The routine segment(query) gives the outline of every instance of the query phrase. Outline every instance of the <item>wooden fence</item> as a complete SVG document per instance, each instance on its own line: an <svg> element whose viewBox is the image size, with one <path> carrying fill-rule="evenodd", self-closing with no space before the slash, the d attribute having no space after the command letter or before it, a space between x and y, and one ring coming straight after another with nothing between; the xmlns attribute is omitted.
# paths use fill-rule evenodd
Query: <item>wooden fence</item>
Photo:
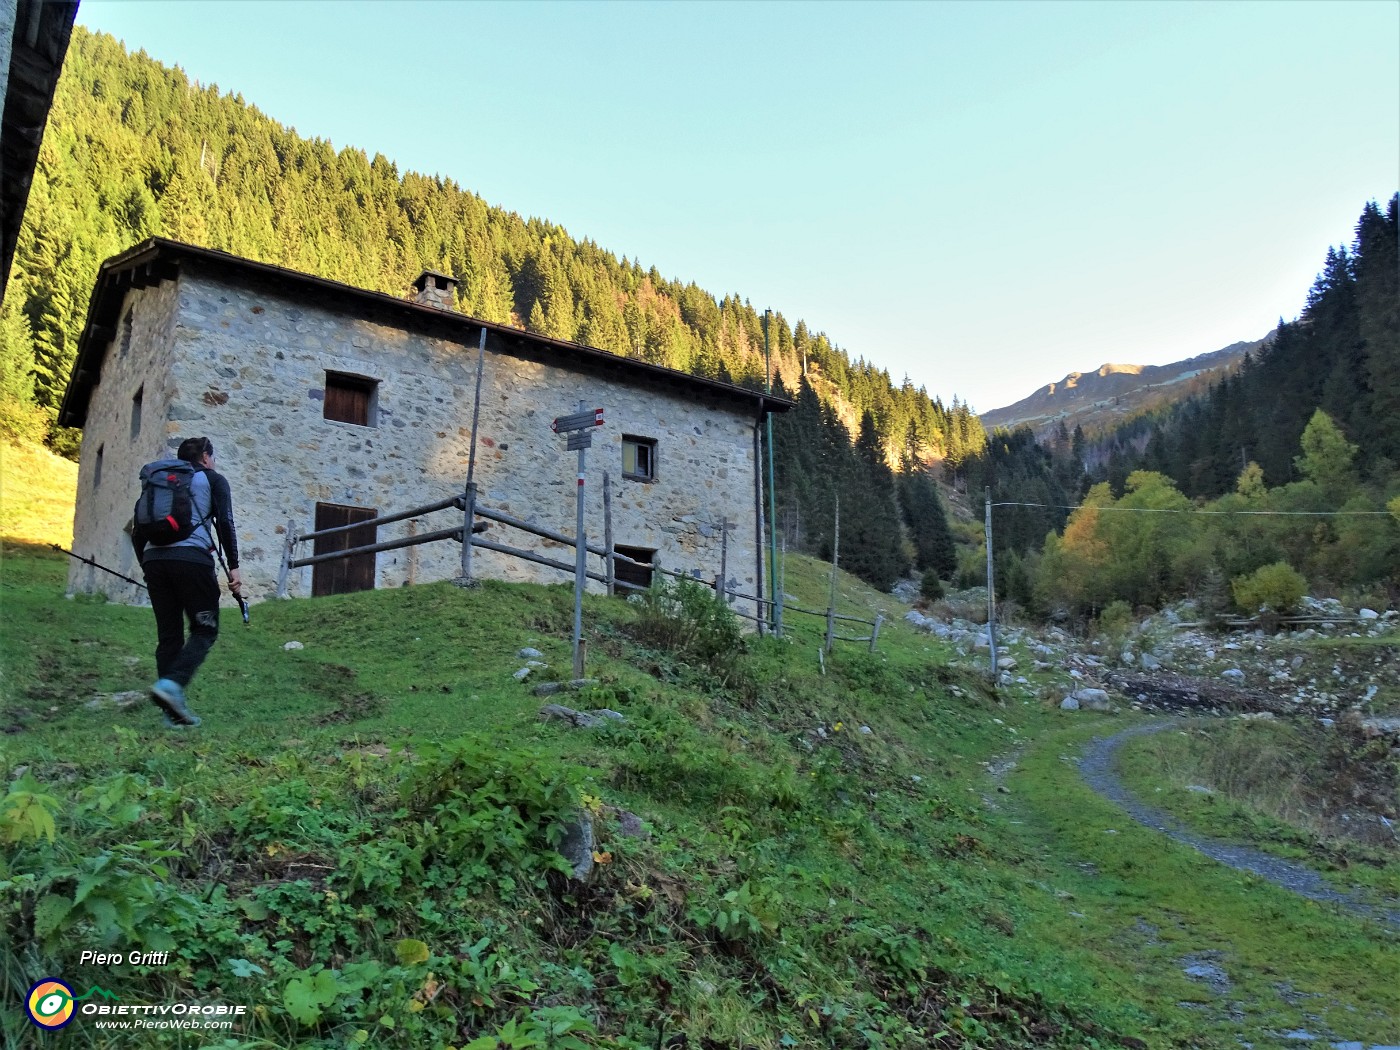
<svg viewBox="0 0 1400 1050"><path fill-rule="evenodd" d="M575 575L576 564L478 536L488 526L476 518L503 525L576 549L576 538L487 507L477 501L477 485L468 482L463 493L417 507L342 526L299 534L293 521L288 521L276 595L286 598L289 571L350 557L388 551L449 539L461 543L465 534L471 538L462 546L461 579L472 580L472 550L477 547ZM721 567L713 581L706 581L696 572L681 572L664 567L658 560L642 563L616 551L612 539L610 475L604 473L604 545L585 544L586 551L603 559L604 572L586 570L585 577L605 585L609 596L624 591L647 591L647 587L616 577L617 562L674 578L696 581L714 589L718 598L730 607L735 600L755 602L757 614L731 608L733 614L756 623L761 634L774 620L772 600L734 590L727 585L728 520L721 529ZM449 510L458 512L461 521L451 526L378 543L297 558L295 554L298 544ZM836 640L866 642L874 653L883 617L877 615L875 621L837 614L832 607L824 611L805 609L784 603L783 609L823 618L826 622L823 651L830 652ZM865 624L872 628L870 635L840 635L834 630L837 621Z"/></svg>

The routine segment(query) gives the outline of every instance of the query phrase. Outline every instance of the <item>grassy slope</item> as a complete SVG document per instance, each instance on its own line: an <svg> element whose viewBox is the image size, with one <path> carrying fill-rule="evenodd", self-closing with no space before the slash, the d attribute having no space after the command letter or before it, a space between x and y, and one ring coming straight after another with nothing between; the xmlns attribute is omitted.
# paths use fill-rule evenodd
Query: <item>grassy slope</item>
<svg viewBox="0 0 1400 1050"><path fill-rule="evenodd" d="M742 663L746 680L722 689L702 672L634 641L635 609L618 601L589 600L590 670L601 684L577 704L621 710L627 725L583 733L537 722L540 701L511 677L527 644L568 667L569 590L490 583L467 592L446 585L256 606L250 628L229 621L191 696L207 724L197 732L163 733L149 705L86 707L93 695L143 687L151 679L149 612L62 596L64 563L54 554L12 546L4 562L0 766L14 787L6 807L11 835L0 954L7 997L47 972L149 1003L194 996L258 1006L236 1045L528 1046L650 1046L684 1032L695 1046L1176 1046L1221 1046L1323 1021L1346 1038L1393 1038L1394 946L1375 931L1237 875L1131 825L1085 790L1061 759L1103 724L1066 717L1025 688L993 700L957 656L896 620L882 629L879 657L846 643L819 673L817 620L790 616L791 640L758 644ZM598 815L600 870L583 891L546 871L554 816L580 803ZM1244 1003L1240 1020L1223 1004L1179 1005L1203 998L1178 959L1204 943L1219 951ZM117 949L170 948L168 968L82 969L76 953L107 940ZM55 842L23 833L19 789L54 799ZM786 589L814 608L827 592L822 566L793 558ZM893 600L842 577L841 611L899 611ZM981 762L1027 747L1006 796L995 795ZM68 1030L75 1045L157 1046L154 1036L107 1041L81 1020ZM625 809L646 820L649 839L624 838L616 818ZM8 1009L0 1019L9 1038L28 1038L29 1026Z"/></svg>
<svg viewBox="0 0 1400 1050"><path fill-rule="evenodd" d="M71 546L72 534L73 501L77 476L77 465L37 446L16 446L0 440L0 537L14 541Z"/></svg>

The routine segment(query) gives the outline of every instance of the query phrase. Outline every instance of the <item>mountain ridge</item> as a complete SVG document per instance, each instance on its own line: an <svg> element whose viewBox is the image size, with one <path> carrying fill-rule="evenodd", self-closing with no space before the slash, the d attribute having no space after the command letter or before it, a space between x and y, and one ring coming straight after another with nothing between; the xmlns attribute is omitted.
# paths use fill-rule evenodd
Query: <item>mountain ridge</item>
<svg viewBox="0 0 1400 1050"><path fill-rule="evenodd" d="M1258 340L1236 342L1217 350L1163 365L1147 365L1107 362L1090 371L1071 371L1058 381L1047 383L1016 403L980 414L979 418L987 432L1029 425L1039 438L1063 424L1072 431L1078 425L1088 432L1100 431L1159 404L1181 400L1203 391L1206 386L1239 367L1246 353L1256 354L1272 338L1272 333Z"/></svg>

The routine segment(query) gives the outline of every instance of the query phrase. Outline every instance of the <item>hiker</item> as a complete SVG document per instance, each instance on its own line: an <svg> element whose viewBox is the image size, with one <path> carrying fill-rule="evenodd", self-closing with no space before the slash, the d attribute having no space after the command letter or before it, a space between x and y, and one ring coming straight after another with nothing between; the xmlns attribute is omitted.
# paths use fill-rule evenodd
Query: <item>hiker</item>
<svg viewBox="0 0 1400 1050"><path fill-rule="evenodd" d="M184 506L158 525L180 526L167 543L150 534L157 530L143 527L139 501L131 539L144 574L157 626L156 664L158 679L149 689L153 702L164 711L166 727L197 726L201 720L188 708L185 690L217 638L220 595L214 560L215 531L226 559L230 589L235 598L241 598L241 579L230 487L226 478L214 469L215 450L208 437L187 438L178 447L177 458L193 467L192 477L167 460L167 476L173 481L178 473L188 479ZM147 476L159 463L144 468L142 501L147 500ZM189 620L190 634L185 638L184 617ZM184 513L190 516L188 523L175 520Z"/></svg>

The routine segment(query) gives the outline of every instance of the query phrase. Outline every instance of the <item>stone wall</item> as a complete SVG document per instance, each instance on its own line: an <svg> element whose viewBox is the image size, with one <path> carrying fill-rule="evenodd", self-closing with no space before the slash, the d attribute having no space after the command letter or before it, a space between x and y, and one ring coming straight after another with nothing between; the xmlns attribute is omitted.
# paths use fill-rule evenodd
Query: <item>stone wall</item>
<svg viewBox="0 0 1400 1050"><path fill-rule="evenodd" d="M168 375L161 400L169 440L203 434L215 441L219 468L232 482L246 593L256 599L274 595L289 522L301 534L312 530L318 501L395 513L461 492L467 477L479 329L415 321L369 303L354 317L338 305L295 300L271 284L229 279L186 264L179 279L136 294L178 299L164 335L138 322L136 335L151 377ZM758 594L753 403L725 403L720 396L625 364L589 364L547 347L521 346L492 332L487 341L475 479L481 504L564 534L574 532L577 457L549 427L553 417L574 412L580 402L606 410L586 459L586 528L591 543L603 543L603 473L611 475L614 541L620 545L657 549L661 565L713 579L720 569L720 523L730 521L728 564L731 587ZM118 500L86 505L87 457L119 419L130 392L108 380L112 349L87 416L76 532L99 550L117 512L125 522L136 494L135 470L159 448L146 448L110 480L128 485ZM460 545L450 540L378 554L375 586L387 587L454 577L460 572ZM324 419L326 371L376 379L375 412L369 427ZM476 550L473 573L493 578L567 584L569 574L493 552ZM620 476L623 434L657 441L655 481L639 483ZM497 523L486 538L531 550L572 565L574 550ZM461 515L449 510L379 528L379 542L452 526ZM313 569L305 567L288 578L291 595L310 595Z"/></svg>
<svg viewBox="0 0 1400 1050"><path fill-rule="evenodd" d="M127 531L139 489L139 468L153 460L172 457L179 443L179 429L169 421L176 391L171 380L176 307L176 285L166 282L148 288L128 290L117 320L117 333L107 349L93 394L80 452L74 523L74 551L135 579L141 578ZM69 562L69 591L106 594L115 601L143 602L145 591L76 561ZM134 418L134 397L141 391L139 428Z"/></svg>

